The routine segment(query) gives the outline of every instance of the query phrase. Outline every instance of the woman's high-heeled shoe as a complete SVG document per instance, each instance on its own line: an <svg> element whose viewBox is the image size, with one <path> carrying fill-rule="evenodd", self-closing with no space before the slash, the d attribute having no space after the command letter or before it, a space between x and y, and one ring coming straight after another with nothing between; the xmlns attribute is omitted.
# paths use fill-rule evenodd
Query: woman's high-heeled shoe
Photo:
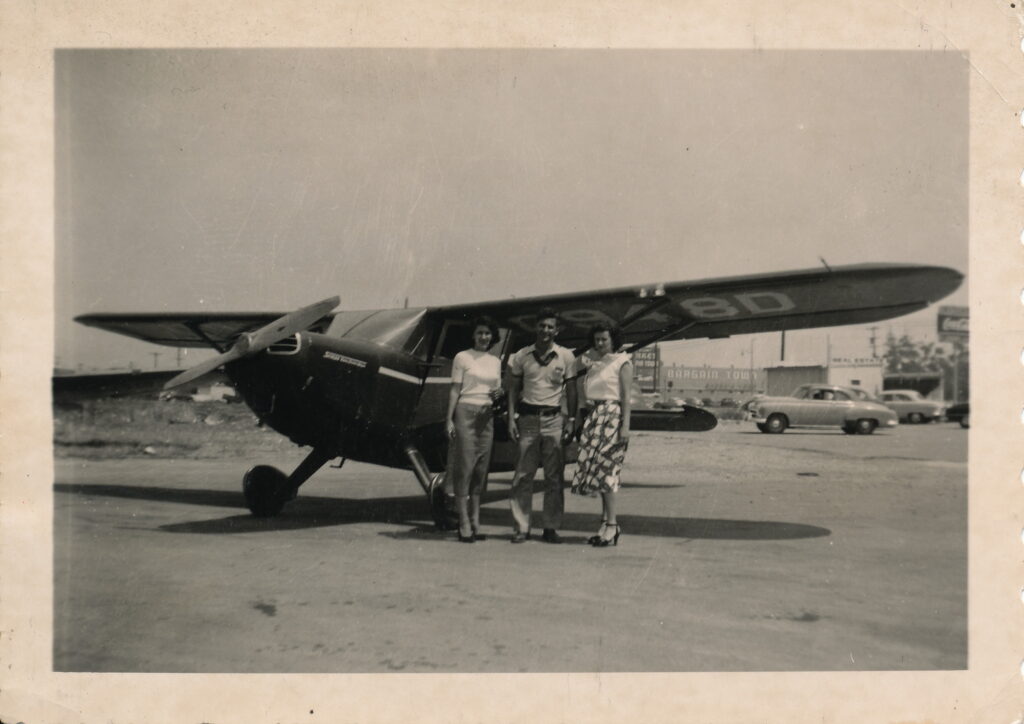
<svg viewBox="0 0 1024 724"><path fill-rule="evenodd" d="M602 519L601 524L599 530L597 534L592 536L587 539L588 544L595 545L601 540L606 528L607 524L606 519Z"/></svg>
<svg viewBox="0 0 1024 724"><path fill-rule="evenodd" d="M621 527L617 523L613 524L609 523L606 526L606 530L609 528L615 528L615 535L611 538L601 537L597 542L592 545L595 547L600 547L617 546L621 531Z"/></svg>

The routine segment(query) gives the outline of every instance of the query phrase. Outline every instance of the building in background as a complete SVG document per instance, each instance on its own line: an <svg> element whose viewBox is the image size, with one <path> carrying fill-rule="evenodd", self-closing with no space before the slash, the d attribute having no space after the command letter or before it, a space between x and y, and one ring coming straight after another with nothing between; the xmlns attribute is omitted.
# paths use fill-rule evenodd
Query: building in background
<svg viewBox="0 0 1024 724"><path fill-rule="evenodd" d="M827 370L827 383L832 384L858 388L863 390L874 397L878 397L885 387L883 377L883 360L879 357L868 356L862 357L843 357L831 356Z"/></svg>

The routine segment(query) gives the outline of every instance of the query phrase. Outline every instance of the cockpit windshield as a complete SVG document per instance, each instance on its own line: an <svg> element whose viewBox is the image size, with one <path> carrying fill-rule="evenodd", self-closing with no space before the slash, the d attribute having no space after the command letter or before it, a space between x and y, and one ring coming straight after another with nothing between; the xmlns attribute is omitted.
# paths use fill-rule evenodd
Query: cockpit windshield
<svg viewBox="0 0 1024 724"><path fill-rule="evenodd" d="M422 308L373 311L350 311L340 312L335 315L328 330L328 334L388 346L416 356L424 355L426 328L423 322L426 310Z"/></svg>

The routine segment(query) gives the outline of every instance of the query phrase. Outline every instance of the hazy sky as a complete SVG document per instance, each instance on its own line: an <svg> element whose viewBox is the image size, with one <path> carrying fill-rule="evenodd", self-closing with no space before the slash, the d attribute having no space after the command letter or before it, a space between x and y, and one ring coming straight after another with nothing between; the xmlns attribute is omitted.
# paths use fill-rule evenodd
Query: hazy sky
<svg viewBox="0 0 1024 724"><path fill-rule="evenodd" d="M832 265L885 261L932 263L967 271L967 63L960 54L927 52L468 50L99 51L58 51L56 67L57 157L57 356L61 364L153 366L152 348L70 323L71 316L88 312L287 310L339 293L343 309L427 305L812 267L823 257ZM751 344L746 340L680 344L675 351L695 363L730 358ZM893 324L925 332L934 326L934 311ZM777 335L759 337L757 363L766 365ZM823 333L793 334L794 351L803 339L818 347ZM866 339L863 330L834 331L835 339ZM966 285L943 304L966 304ZM161 367L173 362L174 352L164 347Z"/></svg>

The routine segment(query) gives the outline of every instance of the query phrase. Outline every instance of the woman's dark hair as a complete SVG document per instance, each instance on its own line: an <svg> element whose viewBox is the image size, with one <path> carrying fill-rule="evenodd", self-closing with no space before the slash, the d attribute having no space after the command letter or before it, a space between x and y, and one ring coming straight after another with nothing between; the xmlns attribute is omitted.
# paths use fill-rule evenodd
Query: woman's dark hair
<svg viewBox="0 0 1024 724"><path fill-rule="evenodd" d="M495 320L488 316L478 316L472 320L471 327L471 334L475 335L476 329L482 326L488 328L492 335L491 343L488 348L489 349L498 343L500 335L500 330ZM476 346L474 341L473 346Z"/></svg>
<svg viewBox="0 0 1024 724"><path fill-rule="evenodd" d="M591 327L588 337L591 349L595 347L595 338L598 333L608 332L610 336L613 351L618 351L623 342L621 329L617 326L609 323L599 322Z"/></svg>

